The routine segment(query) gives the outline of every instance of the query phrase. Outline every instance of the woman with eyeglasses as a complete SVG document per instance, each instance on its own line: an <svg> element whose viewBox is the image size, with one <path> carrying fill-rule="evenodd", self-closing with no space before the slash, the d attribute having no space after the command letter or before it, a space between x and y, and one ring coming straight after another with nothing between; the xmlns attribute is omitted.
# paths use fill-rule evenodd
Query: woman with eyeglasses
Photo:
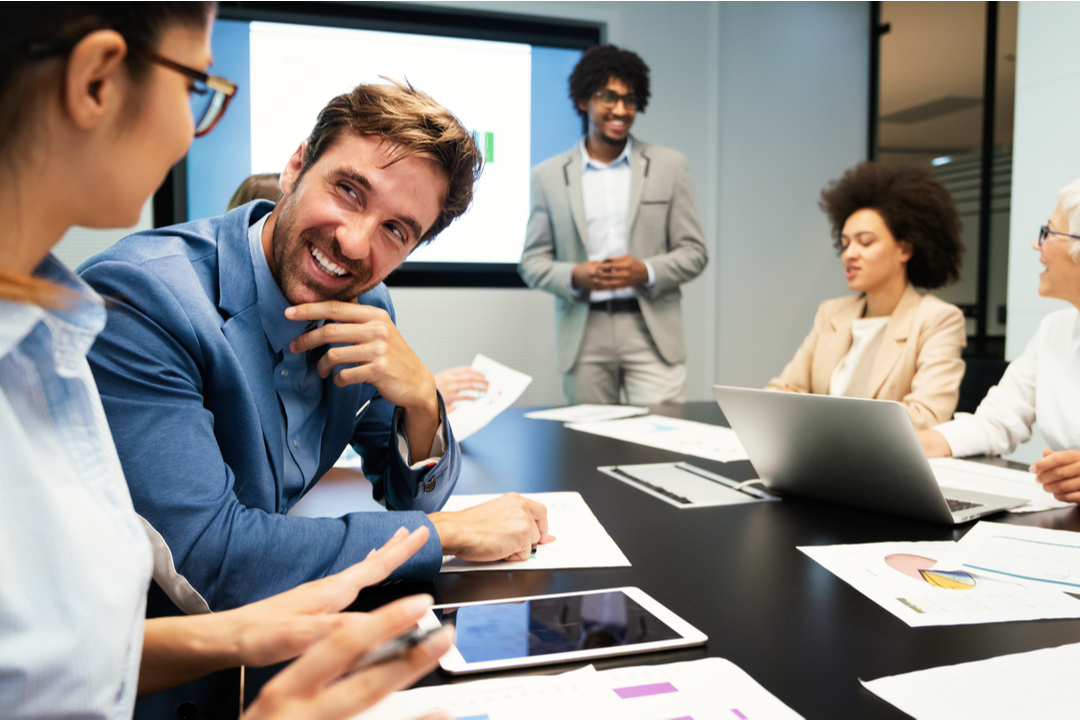
<svg viewBox="0 0 1080 720"><path fill-rule="evenodd" d="M928 169L917 167L888 167L864 161L822 190L820 205L829 218L849 289L857 294L822 302L810 333L780 376L769 382L768 389L891 400L903 403L915 428L924 429L948 420L956 408L964 366L960 351L966 343L965 323L960 309L930 295L921 295L914 288L936 289L958 279L962 251L960 219L953 198Z"/></svg>
<svg viewBox="0 0 1080 720"><path fill-rule="evenodd" d="M990 389L974 413L918 434L928 456L934 457L1008 454L1031 437L1032 426L1036 420L1049 447L1044 450L1042 458L1030 467L1045 490L1059 500L1080 504L1080 178L1060 190L1058 205L1032 245L1045 269L1039 276L1038 293L1045 297L1063 300L1074 306L1047 315L1022 354L1010 363L999 384Z"/></svg>
<svg viewBox="0 0 1080 720"><path fill-rule="evenodd" d="M273 664L302 655L268 684L244 718L349 717L430 671L451 642L443 632L396 660L353 675L347 672L358 657L412 628L432 600L427 596L409 597L369 614L341 612L364 586L381 581L425 542L427 530L399 534L369 558L343 572L252 605L215 614L144 621L146 595L155 567L144 523L135 514L85 354L107 319L102 300L49 252L70 226L119 227L134 224L144 203L196 135L210 131L237 87L204 72L210 61L208 38L212 4L165 2L160 3L5 3L0 14L0 405L0 718L130 718L136 693L154 692L227 667ZM188 99L193 92L202 103L194 118Z"/></svg>

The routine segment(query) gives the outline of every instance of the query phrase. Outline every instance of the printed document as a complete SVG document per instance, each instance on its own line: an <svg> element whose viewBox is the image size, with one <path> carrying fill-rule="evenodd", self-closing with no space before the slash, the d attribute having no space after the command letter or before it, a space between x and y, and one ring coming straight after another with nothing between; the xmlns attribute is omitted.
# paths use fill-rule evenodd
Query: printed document
<svg viewBox="0 0 1080 720"><path fill-rule="evenodd" d="M690 662L626 667L597 672L575 671L557 675L496 678L449 685L426 687L394 693L354 720L394 720L421 716L441 708L459 720L593 720L612 718L623 720L654 720L672 718L703 720L715 718L754 720L797 720L799 716L730 661L719 658L708 658Z"/></svg>
<svg viewBox="0 0 1080 720"><path fill-rule="evenodd" d="M651 415L607 422L573 423L566 426L571 429L674 452L721 462L747 460L748 456L733 430L714 425L681 419Z"/></svg>
<svg viewBox="0 0 1080 720"><path fill-rule="evenodd" d="M591 511L579 493L575 492L524 493L526 498L545 504L548 514L549 534L555 537L554 542L538 545L536 552L526 561L469 562L450 556L444 556L441 573L487 570L501 570L506 571L609 567L629 567L631 564ZM480 495L452 495L444 507L443 511L459 511L499 497L499 493Z"/></svg>
<svg viewBox="0 0 1080 720"><path fill-rule="evenodd" d="M1030 503L1009 510L1013 513L1037 512L1052 509L1071 507L1071 503L1056 500L1053 496L1043 490L1041 485L1036 481L1034 473L954 458L938 458L930 460L930 464L940 486L1028 499Z"/></svg>
<svg viewBox="0 0 1080 720"><path fill-rule="evenodd" d="M978 523L958 542L950 553L941 559L941 566L948 569L978 573L1032 588L1045 588L1080 594L1080 533L1069 531L982 521Z"/></svg>
<svg viewBox="0 0 1080 720"><path fill-rule="evenodd" d="M532 377L519 372L497 362L481 354L477 354L471 365L472 369L484 374L489 384L487 391L479 394L475 400L459 400L453 411L447 414L455 438L460 442L490 423L494 418L512 405L521 395L532 381Z"/></svg>
<svg viewBox="0 0 1080 720"><path fill-rule="evenodd" d="M1027 587L986 573L940 569L936 563L954 550L955 542L939 542L897 542L803 547L797 548L911 627L938 626L1066 618L1080 618L1080 601L1062 592Z"/></svg>
<svg viewBox="0 0 1080 720"><path fill-rule="evenodd" d="M623 405L604 405L582 404L579 405L553 408L525 413L525 418L558 421L566 423L575 422L599 422L647 414L648 408Z"/></svg>
<svg viewBox="0 0 1080 720"><path fill-rule="evenodd" d="M869 690L905 713L921 720L1017 720L1021 718L1037 718L1041 720L1075 720L1080 714L1075 687L1077 671L1080 666L1080 643L1008 655L972 662L923 670L861 683Z"/></svg>

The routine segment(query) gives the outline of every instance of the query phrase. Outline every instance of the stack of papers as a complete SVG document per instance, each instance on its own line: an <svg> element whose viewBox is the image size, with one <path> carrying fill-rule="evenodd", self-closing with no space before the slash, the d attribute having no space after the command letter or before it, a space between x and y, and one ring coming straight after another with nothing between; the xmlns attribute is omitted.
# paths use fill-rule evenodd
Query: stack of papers
<svg viewBox="0 0 1080 720"><path fill-rule="evenodd" d="M1080 600L1061 592L1040 587L1028 587L1013 580L982 571L946 569L951 566L945 560L957 547L956 543L946 542L905 542L803 547L797 548L910 626L919 627L1067 618L1080 618Z"/></svg>
<svg viewBox="0 0 1080 720"><path fill-rule="evenodd" d="M556 541L537 546L537 552L524 561L468 562L452 556L444 556L441 572L465 572L483 570L545 570L574 568L627 567L631 564L577 492L552 492L548 493L523 494L527 498L546 505L549 533ZM443 511L459 511L499 497L498 493L487 495L452 495L444 507Z"/></svg>
<svg viewBox="0 0 1080 720"><path fill-rule="evenodd" d="M605 422L573 423L566 426L571 429L633 443L721 462L747 460L748 456L733 430L709 424L655 415Z"/></svg>
<svg viewBox="0 0 1080 720"><path fill-rule="evenodd" d="M1028 499L1029 503L1008 511L1014 513L1024 513L1071 507L1071 503L1056 500L1053 496L1046 492L1036 480L1033 473L953 458L940 458L930 460L931 467L940 486Z"/></svg>
<svg viewBox="0 0 1080 720"><path fill-rule="evenodd" d="M690 464L681 462L598 467L600 471L670 504L682 509L753 503L765 501L780 501L778 496L768 494L753 483L740 483Z"/></svg>
<svg viewBox="0 0 1080 720"><path fill-rule="evenodd" d="M691 662L620 668L598 672L591 667L559 675L499 678L416 689L394 693L355 720L395 720L421 716L441 708L459 720L592 720L612 718L635 720L727 718L749 720L793 720L800 717L730 661L718 658L709 658Z"/></svg>
<svg viewBox="0 0 1080 720"><path fill-rule="evenodd" d="M1015 720L1019 718L1072 719L1080 715L1075 688L1077 670L1080 666L1080 643L1010 655L973 662L924 670L862 683L866 688L902 711L921 720Z"/></svg>
<svg viewBox="0 0 1080 720"><path fill-rule="evenodd" d="M481 354L477 354L471 365L472 369L482 373L488 381L488 390L479 394L475 400L459 400L452 411L447 416L456 439L460 442L484 427L516 401L532 381L532 377L519 372L501 364Z"/></svg>

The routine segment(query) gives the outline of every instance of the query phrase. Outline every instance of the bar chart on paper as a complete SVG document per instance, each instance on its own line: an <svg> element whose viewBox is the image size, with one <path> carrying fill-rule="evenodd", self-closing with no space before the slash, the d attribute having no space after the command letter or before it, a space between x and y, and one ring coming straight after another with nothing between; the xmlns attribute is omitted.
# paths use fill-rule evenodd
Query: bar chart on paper
<svg viewBox="0 0 1080 720"><path fill-rule="evenodd" d="M460 684L421 688L393 694L363 716L363 720L389 720L393 718L418 716L438 708L449 711L456 720L590 720L598 718L618 718L624 720L790 720L800 717L731 662L718 658L707 658L702 660L664 665L629 667L597 672L590 667L560 675L489 679Z"/></svg>

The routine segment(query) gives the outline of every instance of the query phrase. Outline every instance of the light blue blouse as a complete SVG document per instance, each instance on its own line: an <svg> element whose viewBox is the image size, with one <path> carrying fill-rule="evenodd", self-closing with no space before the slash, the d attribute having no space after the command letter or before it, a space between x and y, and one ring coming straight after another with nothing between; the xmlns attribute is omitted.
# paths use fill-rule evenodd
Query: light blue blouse
<svg viewBox="0 0 1080 720"><path fill-rule="evenodd" d="M153 566L150 543L135 512L85 354L106 322L102 299L51 255L34 272L77 293L65 311L47 311L35 305L0 301L0 716L5 718L62 717L72 719L129 719L133 711L142 646L146 596Z"/></svg>

